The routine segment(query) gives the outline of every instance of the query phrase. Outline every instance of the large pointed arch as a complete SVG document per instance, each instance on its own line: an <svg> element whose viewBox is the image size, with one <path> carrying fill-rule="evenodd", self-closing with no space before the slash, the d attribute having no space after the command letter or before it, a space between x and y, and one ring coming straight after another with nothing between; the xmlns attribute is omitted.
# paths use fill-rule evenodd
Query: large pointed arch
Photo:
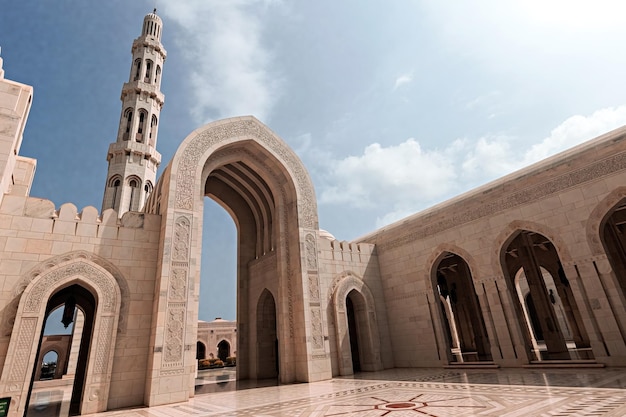
<svg viewBox="0 0 626 417"><path fill-rule="evenodd" d="M438 325L444 329L439 329L438 336L442 341L441 346L448 346L444 353L449 362L461 362L492 361L490 339L487 326L492 327L491 315L488 309L487 302L483 297L482 304L475 283L475 274L478 269L477 263L469 253L457 245L449 244L441 244L435 248L427 262L429 274L426 281L431 283L434 296L433 301L441 307L431 309L442 314ZM485 292L481 288L480 295ZM492 329L491 339L494 337Z"/></svg>
<svg viewBox="0 0 626 417"><path fill-rule="evenodd" d="M553 229L543 224L530 221L515 220L508 224L497 236L494 240L492 254L494 255L491 260L494 272L501 270L501 264L503 253L503 249L517 236L520 231L524 230L541 234L550 240L554 246L562 263L567 263L572 262L572 258L564 239Z"/></svg>
<svg viewBox="0 0 626 417"><path fill-rule="evenodd" d="M331 377L317 371L328 360L320 302L317 251L307 249L315 242L318 226L316 202L312 183L302 163L292 150L269 129L253 117L247 116L214 122L195 131L184 140L159 181L146 209L163 216L160 256L157 275L162 292L156 309L164 312L163 318L153 320L153 332L156 336L150 360L155 371L148 378L149 406L167 402L157 390L160 377L181 378L180 385L187 389L171 394L181 401L193 395L192 363L195 359L188 348L196 342L198 301L204 197L211 197L230 214L236 224L238 239L237 264L237 288L247 288L253 280L256 286L276 289L277 326L280 354L280 382L311 381ZM238 344L237 379L253 378L254 347L248 334L254 321L254 301L249 291L237 291L238 334L249 343ZM293 360L297 352L308 352L307 360Z"/></svg>
<svg viewBox="0 0 626 417"><path fill-rule="evenodd" d="M578 358L593 360L593 354L590 349L590 337L581 314L586 304L578 289L577 276L567 276L562 263L573 261L564 242L557 233L545 226L529 222L514 222L504 231L511 233L505 237L502 233L496 242L503 244L497 252L510 305L509 315L515 318L513 322L518 324L517 342L532 361L555 360L570 360ZM534 328L531 313L535 308L540 321L535 321L541 328ZM530 290L530 299L525 298L522 288L527 286ZM542 337L535 337L539 332ZM570 329L564 330L568 324Z"/></svg>
<svg viewBox="0 0 626 417"><path fill-rule="evenodd" d="M121 300L121 292L116 280L106 269L84 258L73 258L54 265L43 263L39 273L28 284L20 298L18 309L0 382L0 391L15 402L11 408L22 413L26 404L40 337L47 314L46 310L48 302L54 294L71 286L80 286L95 299L94 325L93 327L94 341L91 345L86 373L80 410L83 415L106 410L110 385L110 380Z"/></svg>

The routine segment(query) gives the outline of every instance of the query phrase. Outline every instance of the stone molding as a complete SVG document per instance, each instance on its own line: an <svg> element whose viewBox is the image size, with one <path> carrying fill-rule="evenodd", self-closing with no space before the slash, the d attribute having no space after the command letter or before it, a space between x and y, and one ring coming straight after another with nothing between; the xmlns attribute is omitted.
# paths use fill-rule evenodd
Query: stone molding
<svg viewBox="0 0 626 417"><path fill-rule="evenodd" d="M317 229L317 204L311 180L302 163L295 153L280 139L265 126L253 117L228 119L207 125L186 139L176 153L182 152L176 171L175 205L176 209L193 210L194 202L194 192L199 182L197 171L202 157L212 147L222 144L226 144L236 138L250 138L269 150L289 171L298 195L298 207L299 227Z"/></svg>
<svg viewBox="0 0 626 417"><path fill-rule="evenodd" d="M605 253L601 238L602 228L605 220L613 208L622 200L626 198L626 187L619 187L611 192L599 202L593 210L586 223L586 235L592 255L596 256L600 256Z"/></svg>
<svg viewBox="0 0 626 417"><path fill-rule="evenodd" d="M53 257L42 262L23 275L22 279L13 287L12 296L13 298L4 310L2 321L2 335L6 336L10 336L13 328L21 296L29 284L36 278L46 273L46 271L62 263L74 260L84 260L104 268L107 272L113 276L120 291L121 295L121 300L120 313L118 319L117 333L125 334L127 329L127 317L129 313L130 295L129 287L126 279L116 266L102 257L86 251L75 251Z"/></svg>
<svg viewBox="0 0 626 417"><path fill-rule="evenodd" d="M427 215L420 221L416 219L413 223L421 225L404 233L396 231L399 237L382 242L377 246L382 250L388 250L402 246L412 241L431 236L454 227L495 214L499 212L537 201L545 197L579 185L588 181L592 181L618 171L626 169L626 151L603 159L584 167L564 174L552 179L519 191L512 192L483 204L468 208L468 203L477 201L482 196L472 196L437 211L449 213L444 219L429 223Z"/></svg>

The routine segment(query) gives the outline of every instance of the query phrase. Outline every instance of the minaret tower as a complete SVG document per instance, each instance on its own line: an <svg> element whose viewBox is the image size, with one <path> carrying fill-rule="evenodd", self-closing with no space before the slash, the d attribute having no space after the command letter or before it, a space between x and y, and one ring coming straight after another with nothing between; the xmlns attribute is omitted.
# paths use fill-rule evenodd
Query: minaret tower
<svg viewBox="0 0 626 417"><path fill-rule="evenodd" d="M126 211L138 211L142 209L155 184L157 169L161 161L161 155L156 151L159 117L165 99L160 89L163 64L166 58L166 51L161 43L162 29L162 21L155 11L146 15L143 21L142 34L132 43L132 60L129 81L123 85L121 94L122 110L116 142L110 144L107 155L108 167L102 210L112 208L116 210L120 219Z"/></svg>

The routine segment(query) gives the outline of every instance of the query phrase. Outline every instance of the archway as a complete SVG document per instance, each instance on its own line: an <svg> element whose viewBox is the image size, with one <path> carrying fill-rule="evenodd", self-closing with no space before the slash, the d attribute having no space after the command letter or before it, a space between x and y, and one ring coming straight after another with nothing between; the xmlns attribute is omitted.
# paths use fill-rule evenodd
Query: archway
<svg viewBox="0 0 626 417"><path fill-rule="evenodd" d="M372 293L362 280L349 274L338 282L332 298L333 302L337 349L336 366L340 375L351 375L355 372L364 371L375 371L383 369L380 351L380 340L377 325L376 313Z"/></svg>
<svg viewBox="0 0 626 417"><path fill-rule="evenodd" d="M600 238L605 251L614 273L614 277L616 281L614 285L622 302L622 305L626 305L626 206L626 199L622 199L609 211L601 223Z"/></svg>
<svg viewBox="0 0 626 417"><path fill-rule="evenodd" d="M359 338L363 338L363 334L366 324L363 317L364 303L359 293L354 290L352 290L348 295L346 299L346 312L348 324L348 334L350 349L352 368L352 373L361 372L362 368L361 364L362 362L359 346ZM357 304L356 312L353 299L354 298Z"/></svg>
<svg viewBox="0 0 626 417"><path fill-rule="evenodd" d="M279 345L277 337L276 320L276 307L274 298L268 290L264 289L259 299L257 306L256 339L257 351L256 355L257 361L256 367L257 371L256 379L276 378L279 374Z"/></svg>
<svg viewBox="0 0 626 417"><path fill-rule="evenodd" d="M444 330L447 335L449 358L451 362L492 361L486 326L482 314L479 301L475 291L471 272L466 261L458 255L450 252L444 252L435 266L435 288L441 301L444 318L443 323L446 328Z"/></svg>
<svg viewBox="0 0 626 417"><path fill-rule="evenodd" d="M580 314L556 249L552 242L542 234L526 230L517 231L503 249L501 260L511 297L514 303L518 321L523 324L526 348L535 360L593 359L587 334L584 328ZM540 336L544 340L536 340Z"/></svg>
<svg viewBox="0 0 626 417"><path fill-rule="evenodd" d="M63 316L62 321L64 325L70 325L74 320L76 307L84 312L85 320L81 340L81 345L78 354L77 368L69 400L69 406L65 411L61 400L56 404L50 404L58 407L59 414L72 416L81 414L81 405L84 395L85 379L95 317L96 300L93 294L84 287L78 284L74 284L64 288L52 295L47 304L45 320L49 318L51 312L62 306L63 310ZM27 402L27 410L26 417L38 415L41 404L35 398L33 402L33 386L31 381L31 388ZM33 371L33 377L38 373L38 363ZM43 337L43 329L38 349L40 351Z"/></svg>
<svg viewBox="0 0 626 417"><path fill-rule="evenodd" d="M146 205L146 211L162 215L164 221L160 253L164 253L156 275L161 278L160 287L166 290L156 302L166 318L163 322L154 322L155 348L163 348L150 353L151 369L155 370L148 379L149 405L159 405L164 398L158 394L159 380L164 374L177 375L184 390L171 394L181 399L193 395L194 388L189 373L194 356L184 345L196 341L197 327L188 320L197 316L204 196L208 196L224 208L232 217L237 228L237 359L237 379L254 378L257 349L253 332L257 297L263 288L271 289L275 297L277 339L280 345L280 382L310 381L330 378L330 372L319 372L328 361L328 353L323 340L326 324L322 322L319 287L313 292L304 287L310 273L317 280L317 250L304 252L307 235L316 236L318 227L315 197L311 181L302 163L283 141L253 117L240 117L212 123L194 132L183 141L170 164L166 169Z"/></svg>
<svg viewBox="0 0 626 417"><path fill-rule="evenodd" d="M42 359L39 361L39 377L34 379L43 380L49 380L57 378L57 368L59 368L59 354L54 350L49 350L42 355Z"/></svg>
<svg viewBox="0 0 626 417"><path fill-rule="evenodd" d="M71 398L71 414L88 414L106 410L110 383L113 353L116 338L121 299L120 290L114 277L102 267L82 258L75 258L49 267L37 267L38 273L28 285L21 295L4 367L0 381L3 396L11 396L15 402L10 412L21 413L26 411L34 379L39 363L37 359L45 321L52 311L59 306L72 305L71 298L83 313L84 319L82 334ZM68 309L68 319L74 315L74 309Z"/></svg>
<svg viewBox="0 0 626 417"><path fill-rule="evenodd" d="M218 358L224 362L226 362L226 358L230 357L230 344L225 340L223 340L218 343L217 347L218 351Z"/></svg>

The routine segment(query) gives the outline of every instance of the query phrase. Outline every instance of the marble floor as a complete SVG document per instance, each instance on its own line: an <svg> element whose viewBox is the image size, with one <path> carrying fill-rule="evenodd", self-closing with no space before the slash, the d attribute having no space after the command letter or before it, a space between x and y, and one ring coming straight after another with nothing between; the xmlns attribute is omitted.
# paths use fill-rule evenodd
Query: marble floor
<svg viewBox="0 0 626 417"><path fill-rule="evenodd" d="M199 376L196 396L188 402L165 406L120 410L97 414L97 416L118 417L282 416L313 416L317 417L348 416L430 417L488 416L507 417L550 416L568 417L581 416L626 416L626 369L610 368L606 369L468 369L396 369L379 372L362 373L350 378L336 378L329 381L305 384L280 385L256 387L232 381L232 374L210 381L211 377ZM204 394L210 385L214 385L214 392Z"/></svg>

